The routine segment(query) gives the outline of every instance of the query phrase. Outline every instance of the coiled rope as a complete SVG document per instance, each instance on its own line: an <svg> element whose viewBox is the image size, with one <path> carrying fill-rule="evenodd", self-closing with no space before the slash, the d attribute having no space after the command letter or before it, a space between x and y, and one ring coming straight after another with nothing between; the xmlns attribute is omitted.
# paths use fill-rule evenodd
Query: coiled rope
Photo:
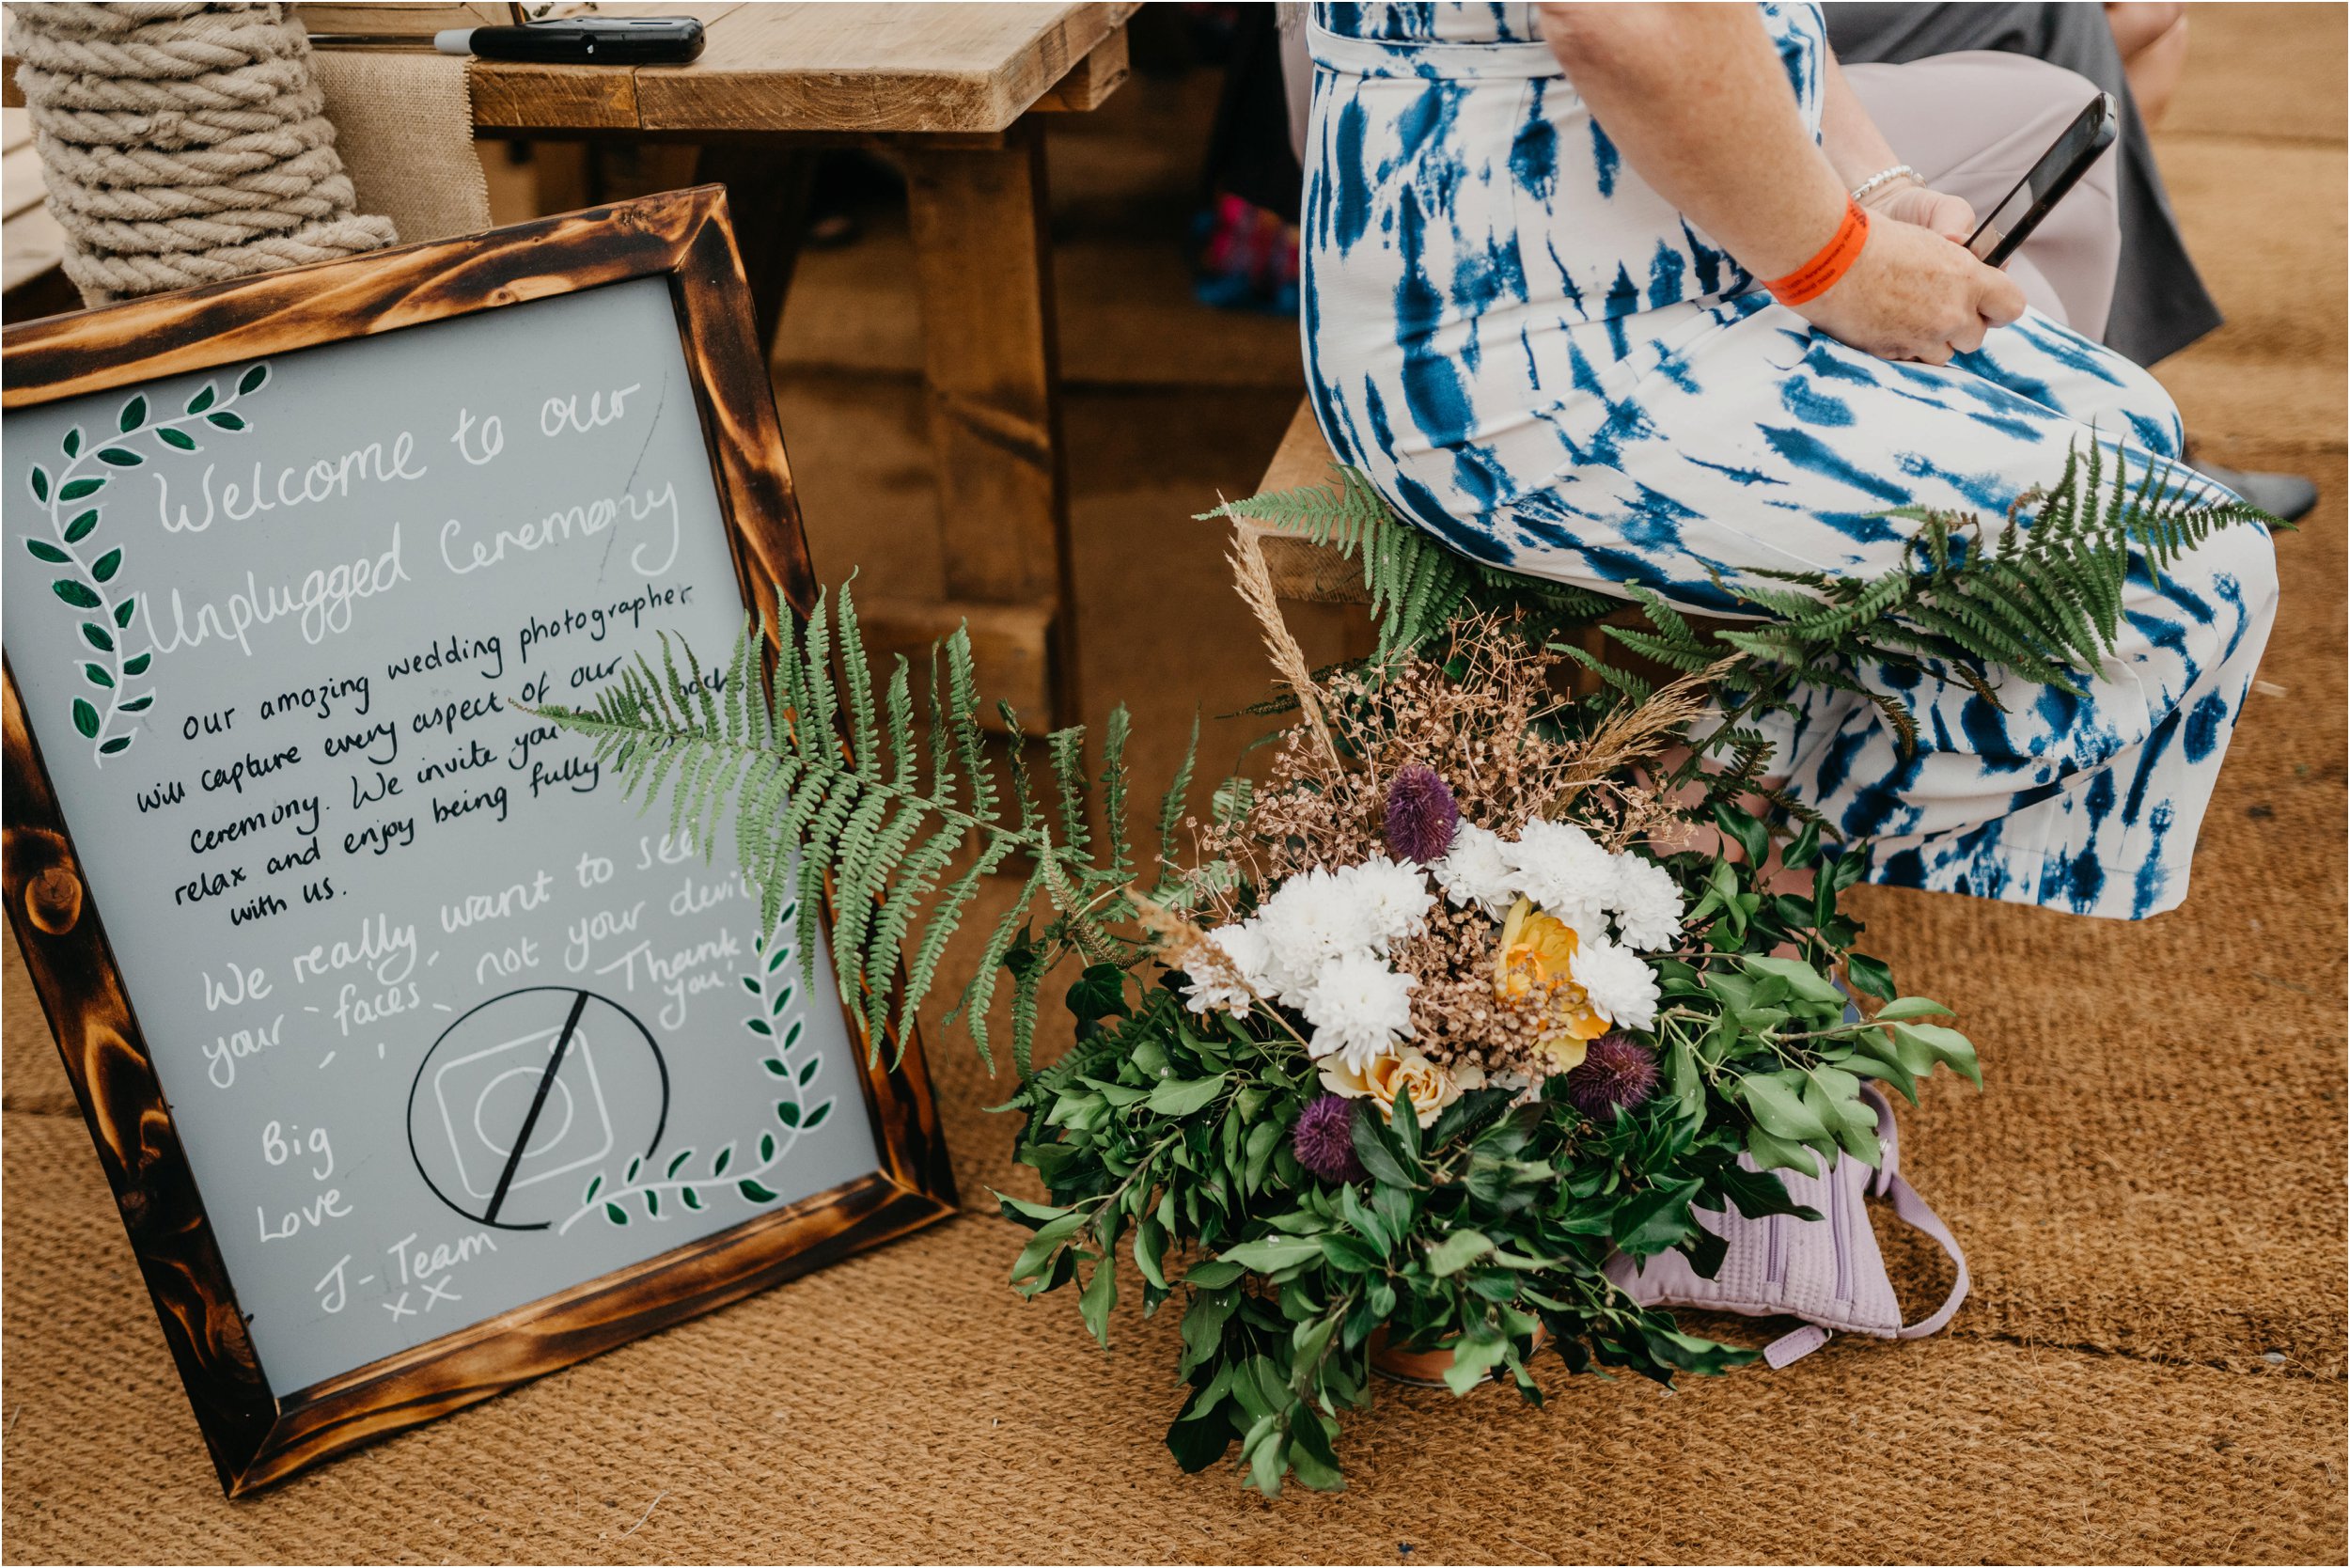
<svg viewBox="0 0 2350 1568"><path fill-rule="evenodd" d="M92 305L352 255L397 243L390 219L355 213L352 186L337 153L303 26L284 4L184 3L180 0L116 0L11 7L8 37L48 185L48 205L70 241L65 270Z"/></svg>

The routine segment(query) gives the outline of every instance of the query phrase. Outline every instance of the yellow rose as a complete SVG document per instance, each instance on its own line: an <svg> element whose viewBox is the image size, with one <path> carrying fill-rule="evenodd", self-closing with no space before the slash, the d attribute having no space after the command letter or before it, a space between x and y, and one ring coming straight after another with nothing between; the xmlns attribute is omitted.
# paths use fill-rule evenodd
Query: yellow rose
<svg viewBox="0 0 2350 1568"><path fill-rule="evenodd" d="M1496 964L1496 991L1504 1001L1531 1005L1544 1010L1558 1027L1542 1041L1559 1072L1579 1067L1586 1054L1586 1043L1607 1031L1612 1022L1593 1005L1584 988L1574 980L1570 968L1579 944L1575 930L1552 916L1535 911L1527 898L1518 898L1505 919Z"/></svg>
<svg viewBox="0 0 2350 1568"><path fill-rule="evenodd" d="M1321 1066L1321 1081L1326 1089L1344 1097L1371 1097L1385 1120L1392 1120L1393 1102L1399 1092L1408 1090L1418 1123L1424 1128L1432 1125L1444 1107L1459 1098L1463 1089L1481 1086L1482 1071L1470 1066L1451 1074L1413 1047L1381 1056L1358 1072L1340 1058L1331 1058Z"/></svg>

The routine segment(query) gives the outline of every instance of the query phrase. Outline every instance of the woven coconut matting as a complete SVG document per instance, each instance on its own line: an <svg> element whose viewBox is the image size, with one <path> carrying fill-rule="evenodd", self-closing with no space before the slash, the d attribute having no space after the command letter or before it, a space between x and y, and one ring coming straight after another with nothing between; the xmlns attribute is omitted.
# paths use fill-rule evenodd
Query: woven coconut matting
<svg viewBox="0 0 2350 1568"><path fill-rule="evenodd" d="M2344 1534L2343 11L2340 7L2195 8L2195 67L2160 147L2191 242L2232 322L2160 371L2219 459L2312 472L2327 497L2302 531L2280 541L2284 611L2211 811L2186 908L2136 927L1949 899L1871 892L1863 913L1909 987L1952 1000L1983 1050L1988 1090L1939 1085L1904 1120L1904 1164L1967 1247L1976 1290L1947 1336L1904 1347L1842 1339L1794 1368L1658 1388L1548 1374L1549 1406L1385 1388L1344 1439L1349 1492L1260 1500L1222 1472L1185 1479L1158 1444L1172 1409L1173 1324L1121 1308L1104 1356L1058 1297L1025 1306L1002 1284L1015 1232L978 1214L632 1346L234 1505L223 1501L14 951L5 966L5 1530L8 1560L2342 1560ZM1222 589L1215 539L1181 524L1213 492L1245 493L1295 395L1159 390L1072 397L1089 690L1136 699L1142 778L1164 776L1166 737L1199 696L1213 713L1247 698L1260 676L1245 615ZM923 461L919 399L907 388L786 387L785 408L824 572L875 561L854 499L906 508L904 467ZM1006 1184L1008 1125L979 1108L1003 1096L955 1043L937 1041L938 1087L965 1195ZM794 309L894 309L865 269L811 257ZM1078 182L1104 180L1122 114L1158 113L1147 95L1056 149ZM1887 1233L1904 1297L1919 1311L1944 1281L1931 1252Z"/></svg>

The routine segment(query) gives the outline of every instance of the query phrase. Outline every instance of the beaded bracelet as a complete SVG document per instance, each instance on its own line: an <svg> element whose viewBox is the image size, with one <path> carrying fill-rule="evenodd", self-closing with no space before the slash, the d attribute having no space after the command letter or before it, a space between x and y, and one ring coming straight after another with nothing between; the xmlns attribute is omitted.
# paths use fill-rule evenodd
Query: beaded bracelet
<svg viewBox="0 0 2350 1568"><path fill-rule="evenodd" d="M1922 186L1925 182L1921 175L1912 166L1904 163L1893 165L1872 176L1851 190L1851 197L1855 202L1862 201L1878 190L1895 180L1905 178Z"/></svg>
<svg viewBox="0 0 2350 1568"><path fill-rule="evenodd" d="M1848 196L1846 212L1838 229L1824 247L1803 266L1778 279L1766 282L1763 286L1781 305L1799 306L1818 297L1837 283L1859 257L1866 240L1870 221L1864 209Z"/></svg>

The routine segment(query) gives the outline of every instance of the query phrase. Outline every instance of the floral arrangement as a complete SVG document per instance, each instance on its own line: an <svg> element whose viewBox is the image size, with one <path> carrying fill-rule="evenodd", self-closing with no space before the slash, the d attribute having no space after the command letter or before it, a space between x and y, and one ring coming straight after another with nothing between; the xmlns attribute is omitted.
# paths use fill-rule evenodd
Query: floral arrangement
<svg viewBox="0 0 2350 1568"><path fill-rule="evenodd" d="M1622 1368L1658 1380L1732 1369L1756 1353L1697 1337L1618 1290L1602 1265L1677 1249L1710 1276L1727 1249L1704 1215L1798 1214L1775 1171L1880 1157L1866 1078L1908 1094L1937 1067L1981 1081L1973 1047L1932 1000L1901 996L1839 899L1864 873L1866 852L1766 785L1770 748L1754 726L1800 682L1850 685L1856 653L1975 679L1997 664L2058 684L2111 648L2123 570L2161 564L2251 510L2187 506L2156 472L2105 505L2094 449L2014 528L1941 514L1919 518L1915 560L1875 584L1797 577L1742 594L1746 623L1706 628L1635 588L1642 623L1604 628L1628 658L1599 658L1585 635L1622 603L1465 562L1393 517L1359 477L1220 509L1296 529L1360 558L1382 633L1372 659L1315 674L1281 620L1262 555L1242 535L1237 585L1261 623L1288 717L1259 776L1226 780L1204 820L1187 810L1188 758L1160 802L1155 865L1134 848L1122 709L1105 723L1093 761L1081 728L1029 745L1006 708L1007 745L983 732L967 637L935 650L923 715L904 660L877 683L846 588L766 635L746 635L723 669L639 664L558 722L589 737L630 791L671 797L671 828L708 845L725 815L770 929L791 907L804 963L828 945L839 995L874 1046L912 1023L986 876L1022 877L954 1011L985 1058L999 981L1009 981L1017 1160L1038 1173L1043 1200L999 1194L1002 1211L1029 1231L1010 1277L1026 1296L1073 1287L1083 1323L1104 1344L1124 1278L1150 1311L1180 1308L1183 1397L1166 1441L1187 1470L1232 1458L1253 1486L1339 1486L1340 1412L1366 1404L1382 1357L1434 1355L1455 1393L1498 1379L1540 1401L1531 1361L1545 1345L1571 1370ZM1069 971L1076 1044L1040 1071L1030 1057L1045 983Z"/></svg>
<svg viewBox="0 0 2350 1568"><path fill-rule="evenodd" d="M1635 705L1588 706L1558 691L1562 656L1525 642L1503 619L1473 616L1426 651L1297 684L1301 709L1260 784L1229 792L1166 897L1137 901L1155 977L1102 963L1072 992L1081 1043L1023 1089L1017 1157L1042 1176L1050 1201L1002 1200L1034 1233L1013 1269L1030 1294L1076 1283L1086 1323L1104 1338L1127 1250L1148 1309L1181 1294L1187 1398L1167 1440L1183 1466L1198 1470L1235 1449L1254 1485L1337 1485L1338 1411L1369 1400L1368 1371L1383 1351L1450 1351L1445 1381L1458 1393L1497 1375L1539 1398L1529 1363L1545 1341L1574 1368L1623 1367L1655 1378L1728 1369L1752 1355L1683 1333L1667 1312L1637 1308L1600 1272L1610 1254L1685 1249L1707 1273L1723 1247L1701 1215L1795 1213L1770 1169L1877 1155L1874 1115L1857 1098L1864 1077L1910 1090L1938 1064L1975 1075L1974 1050L1926 1000L1898 999L1863 1024L1831 977L1851 966L1858 928L1836 904L1859 870L1857 853L1825 854L1809 826L1774 856L1744 787L1716 773L1676 783L1667 754L1700 715L1696 683L1676 683ZM1862 957L1857 975L1883 992L1882 967ZM1803 897L1775 890L1811 873Z"/></svg>

